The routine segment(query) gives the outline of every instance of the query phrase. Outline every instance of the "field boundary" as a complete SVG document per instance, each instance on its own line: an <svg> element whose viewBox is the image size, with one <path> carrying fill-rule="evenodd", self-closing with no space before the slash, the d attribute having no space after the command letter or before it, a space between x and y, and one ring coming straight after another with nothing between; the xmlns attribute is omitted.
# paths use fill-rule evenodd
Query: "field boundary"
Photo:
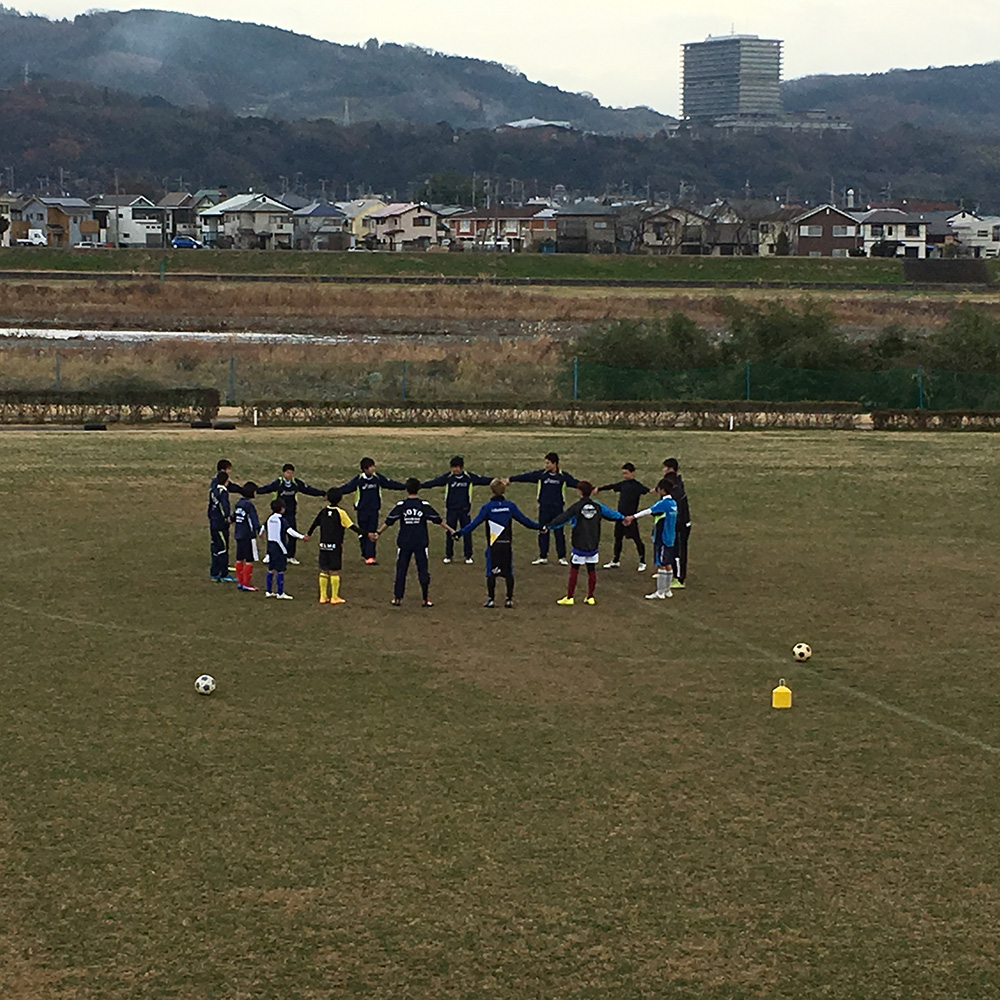
<svg viewBox="0 0 1000 1000"><path fill-rule="evenodd" d="M792 281L768 279L753 280L537 277L485 275L383 275L275 274L241 274L168 271L161 275L154 271L26 270L0 269L0 280L138 282L156 281L218 283L280 283L291 284L480 286L669 289L717 288L722 289L766 289L809 290L930 292L969 293L996 291L989 283L962 284L933 282Z"/></svg>

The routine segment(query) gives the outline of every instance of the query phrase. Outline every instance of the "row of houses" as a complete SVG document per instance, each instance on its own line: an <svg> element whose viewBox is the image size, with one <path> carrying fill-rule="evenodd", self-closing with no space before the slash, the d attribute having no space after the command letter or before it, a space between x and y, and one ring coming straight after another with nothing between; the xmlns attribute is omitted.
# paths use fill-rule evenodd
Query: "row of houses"
<svg viewBox="0 0 1000 1000"><path fill-rule="evenodd" d="M168 193L156 203L142 195L98 195L89 199L0 196L0 245L29 241L60 247L95 245L163 248L179 237L215 248L334 250L357 249L394 251L437 250L533 251L733 256L754 255L923 257L961 254L978 257L1000 256L1000 218L959 210L910 211L896 206L856 210L826 204L810 208L778 206L768 202L716 202L699 210L685 206L612 205L593 199L559 207L543 201L513 206L496 204L475 209L410 202L390 202L373 197L333 203L250 192L230 196L223 188Z"/></svg>

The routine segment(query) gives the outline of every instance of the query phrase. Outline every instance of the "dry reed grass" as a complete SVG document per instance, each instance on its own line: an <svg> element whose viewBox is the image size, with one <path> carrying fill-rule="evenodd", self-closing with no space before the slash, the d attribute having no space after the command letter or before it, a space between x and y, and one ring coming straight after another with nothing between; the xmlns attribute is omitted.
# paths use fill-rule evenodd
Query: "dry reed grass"
<svg viewBox="0 0 1000 1000"><path fill-rule="evenodd" d="M724 323L723 305L728 298L755 302L812 300L828 307L840 325L877 330L894 321L923 331L941 326L959 303L972 300L988 311L1000 312L1000 295L885 292L803 292L769 289L739 290L721 295L717 290L661 290L594 288L514 288L491 286L348 286L309 284L243 284L147 282L11 282L0 283L0 323L101 328L138 328L294 330L337 332L351 319L365 318L378 322L408 320L436 323L444 333L467 323L497 321L588 323L611 319L655 317L679 310L712 330Z"/></svg>

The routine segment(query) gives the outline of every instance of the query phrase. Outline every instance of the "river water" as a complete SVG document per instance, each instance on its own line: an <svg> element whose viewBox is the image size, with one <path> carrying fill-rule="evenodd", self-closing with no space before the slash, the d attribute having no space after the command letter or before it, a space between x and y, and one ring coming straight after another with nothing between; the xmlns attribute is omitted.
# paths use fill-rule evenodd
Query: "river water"
<svg viewBox="0 0 1000 1000"><path fill-rule="evenodd" d="M0 327L0 340L33 340L137 343L169 340L232 343L262 343L329 344L354 342L371 343L400 339L398 335L371 334L359 335L336 334L319 336L315 335L254 332L172 331L125 330L83 330L21 327L7 328Z"/></svg>

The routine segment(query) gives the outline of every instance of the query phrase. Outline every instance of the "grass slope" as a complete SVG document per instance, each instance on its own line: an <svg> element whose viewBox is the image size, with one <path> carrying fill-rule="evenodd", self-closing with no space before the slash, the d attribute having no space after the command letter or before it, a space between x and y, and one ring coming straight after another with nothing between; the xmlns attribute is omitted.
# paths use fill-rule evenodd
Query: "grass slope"
<svg viewBox="0 0 1000 1000"><path fill-rule="evenodd" d="M0 864L6 916L0 938L0 992L9 997L140 998L613 998L994 997L998 987L995 926L1000 915L996 753L961 736L1000 746L1000 702L994 682L997 476L992 438L981 436L442 431L260 431L224 435L170 430L92 434L47 431L0 434L8 522L0 739ZM554 446L575 475L614 479L621 459L633 458L648 483L669 451L682 456L695 516L691 586L668 604L642 600L650 585L628 550L622 570L601 571L597 607L557 608L565 570L527 566L535 540L517 528L517 608L484 611L480 538L474 567L440 565L442 533L432 535L433 611L420 610L411 588L401 610L389 609L392 541L383 538L378 568L347 560L342 609L314 603L314 542L288 577L295 602L277 603L207 582L204 487L221 450L234 460L238 476L264 480L290 458L307 481L323 485L348 478L359 455L371 452L389 475L437 473L457 448L476 472L530 469ZM792 712L772 712L768 693L783 675L795 692ZM197 697L192 681L206 669L220 680L214 697ZM797 639L816 649L807 669L789 662ZM533 489L514 485L511 496L532 513Z"/></svg>
<svg viewBox="0 0 1000 1000"><path fill-rule="evenodd" d="M55 250L48 248L17 247L0 249L0 269L158 273L163 262L167 273L178 272L234 275L255 274L325 275L488 276L508 278L619 280L741 281L834 282L845 284L903 284L902 264L897 260L865 259L733 257L729 258L614 255L540 254L283 252L203 250Z"/></svg>

